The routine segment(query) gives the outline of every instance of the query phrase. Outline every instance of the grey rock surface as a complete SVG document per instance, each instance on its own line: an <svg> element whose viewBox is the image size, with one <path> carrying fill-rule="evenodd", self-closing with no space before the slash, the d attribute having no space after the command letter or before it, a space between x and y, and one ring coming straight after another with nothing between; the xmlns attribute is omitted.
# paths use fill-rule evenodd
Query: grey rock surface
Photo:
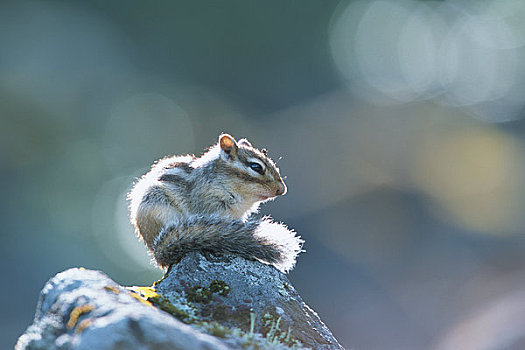
<svg viewBox="0 0 525 350"><path fill-rule="evenodd" d="M177 320L168 314L153 307L148 306L132 296L130 292L117 284L101 272L81 269L70 269L55 276L47 283L41 293L34 322L18 340L15 349L44 349L48 350L61 349L84 349L89 350L124 349L230 349L220 339L206 334Z"/></svg>
<svg viewBox="0 0 525 350"><path fill-rule="evenodd" d="M15 349L131 349L285 349L289 348L342 349L337 341L315 313L302 300L285 276L273 267L231 256L219 257L205 257L198 253L191 253L170 270L166 277L151 287L122 287L101 272L82 269L71 269L58 274L47 283L41 292L34 321L19 339Z"/></svg>
<svg viewBox="0 0 525 350"><path fill-rule="evenodd" d="M180 301L181 295L190 300L200 299L202 301L193 303L200 319L218 322L227 327L236 327L247 331L250 325L250 313L255 314L255 331L264 333L270 322L279 320L279 328L284 331L290 330L291 336L306 347L314 349L342 349L342 347L313 310L308 307L283 273L272 267L256 261L251 261L235 256L205 257L198 253L188 254L179 264L174 266L166 277L156 285L156 289L174 304ZM227 285L227 292L221 290L220 285ZM212 292L215 288L219 292Z"/></svg>

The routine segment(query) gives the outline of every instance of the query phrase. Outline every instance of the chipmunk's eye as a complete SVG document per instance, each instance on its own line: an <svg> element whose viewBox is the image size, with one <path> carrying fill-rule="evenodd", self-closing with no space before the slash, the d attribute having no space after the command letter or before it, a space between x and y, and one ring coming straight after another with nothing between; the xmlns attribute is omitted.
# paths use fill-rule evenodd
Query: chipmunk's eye
<svg viewBox="0 0 525 350"><path fill-rule="evenodd" d="M262 166L258 163L254 162L249 162L248 165L249 168L258 173L262 175L264 174L264 170Z"/></svg>

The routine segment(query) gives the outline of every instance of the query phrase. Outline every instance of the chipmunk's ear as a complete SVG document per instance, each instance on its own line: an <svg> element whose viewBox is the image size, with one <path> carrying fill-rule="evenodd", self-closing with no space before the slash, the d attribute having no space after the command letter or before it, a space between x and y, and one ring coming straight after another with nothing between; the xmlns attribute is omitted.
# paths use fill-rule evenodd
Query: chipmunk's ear
<svg viewBox="0 0 525 350"><path fill-rule="evenodd" d="M219 138L219 144L222 151L224 153L230 157L232 158L236 155L238 148L237 142L235 140L231 135L227 134L221 134Z"/></svg>
<svg viewBox="0 0 525 350"><path fill-rule="evenodd" d="M244 138L238 141L239 146L240 145L243 145L249 147L253 147L249 141L245 138Z"/></svg>

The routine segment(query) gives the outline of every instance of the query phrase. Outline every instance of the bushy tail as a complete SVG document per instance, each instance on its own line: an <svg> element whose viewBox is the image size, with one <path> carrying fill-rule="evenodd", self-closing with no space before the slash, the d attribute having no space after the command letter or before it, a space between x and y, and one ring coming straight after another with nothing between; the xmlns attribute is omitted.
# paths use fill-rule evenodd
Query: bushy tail
<svg viewBox="0 0 525 350"><path fill-rule="evenodd" d="M231 220L221 217L214 217L192 216L164 228L157 237L153 245L153 254L158 266L167 267L179 261L186 254L192 251L200 251L205 253L232 254L248 259L256 259L268 264L271 264L285 273L294 267L297 255L301 252L303 240L281 223L272 222L270 218L241 220Z"/></svg>

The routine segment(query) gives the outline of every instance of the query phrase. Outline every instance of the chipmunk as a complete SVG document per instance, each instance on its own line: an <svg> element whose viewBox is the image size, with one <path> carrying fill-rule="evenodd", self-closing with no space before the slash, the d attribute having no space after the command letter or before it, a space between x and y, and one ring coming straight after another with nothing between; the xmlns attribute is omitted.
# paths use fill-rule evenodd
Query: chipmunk
<svg viewBox="0 0 525 350"><path fill-rule="evenodd" d="M273 222L269 217L257 218L253 215L261 203L285 194L287 188L275 163L269 158L265 149L258 150L246 139L236 140L228 134L221 134L218 143L211 147L199 158L192 155L167 157L155 163L150 171L139 179L129 194L131 221L138 235L144 242L159 267L166 268L178 262L186 254L191 251L216 254L233 254L249 259L254 259L274 266L285 273L294 267L296 257L301 251L303 240L281 223Z"/></svg>

